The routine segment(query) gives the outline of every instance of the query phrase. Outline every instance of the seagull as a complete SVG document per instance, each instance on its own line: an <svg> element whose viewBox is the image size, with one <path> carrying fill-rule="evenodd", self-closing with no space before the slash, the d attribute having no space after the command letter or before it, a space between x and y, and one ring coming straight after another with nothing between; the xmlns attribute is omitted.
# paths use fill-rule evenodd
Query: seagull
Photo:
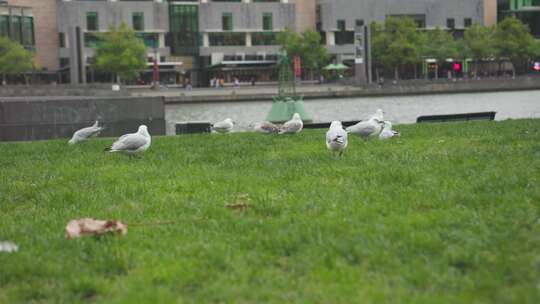
<svg viewBox="0 0 540 304"><path fill-rule="evenodd" d="M331 124L329 129L326 134L326 145L328 149L334 152L339 152L339 156L343 156L342 155L348 144L348 133L344 130L340 121L333 121Z"/></svg>
<svg viewBox="0 0 540 304"><path fill-rule="evenodd" d="M96 120L94 124L92 126L81 129L75 132L72 137L69 141L68 143L71 144L76 144L76 143L88 140L89 138L97 136L104 128L98 126L99 122Z"/></svg>
<svg viewBox="0 0 540 304"><path fill-rule="evenodd" d="M228 118L224 120L216 123L212 125L212 129L219 133L227 133L231 132L234 126L234 122L232 119Z"/></svg>
<svg viewBox="0 0 540 304"><path fill-rule="evenodd" d="M377 109L375 113L376 114L373 114L370 118L370 119L375 118L376 118L380 121L384 121L384 113L382 109Z"/></svg>
<svg viewBox="0 0 540 304"><path fill-rule="evenodd" d="M255 123L251 125L254 132L268 134L277 133L280 131L279 130L278 126L270 122L266 121L258 123Z"/></svg>
<svg viewBox="0 0 540 304"><path fill-rule="evenodd" d="M151 137L147 129L147 125L141 125L136 133L132 133L124 135L119 138L114 142L110 148L105 149L105 151L114 152L120 152L125 153L131 156L136 153L142 152L146 150L150 147L151 143Z"/></svg>
<svg viewBox="0 0 540 304"><path fill-rule="evenodd" d="M279 132L279 134L289 134L298 133L302 130L303 126L303 123L301 118L299 114L295 112L292 118L292 119L284 123L281 128Z"/></svg>
<svg viewBox="0 0 540 304"><path fill-rule="evenodd" d="M400 133L394 130L392 130L392 123L389 121L384 121L384 127L382 131L379 135L379 139L382 140L389 139L393 137L399 137L400 135Z"/></svg>
<svg viewBox="0 0 540 304"><path fill-rule="evenodd" d="M376 118L372 118L367 121L362 121L353 126L348 127L346 130L348 132L363 138L367 138L379 135L381 132L382 128L381 124L384 123Z"/></svg>

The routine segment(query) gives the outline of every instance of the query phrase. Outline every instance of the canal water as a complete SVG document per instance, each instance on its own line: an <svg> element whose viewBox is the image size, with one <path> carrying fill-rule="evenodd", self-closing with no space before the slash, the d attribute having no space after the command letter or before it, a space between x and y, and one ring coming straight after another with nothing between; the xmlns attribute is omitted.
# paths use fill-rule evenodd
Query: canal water
<svg viewBox="0 0 540 304"><path fill-rule="evenodd" d="M540 90L523 91L482 93L439 94L431 95L346 98L305 100L305 109L311 114L315 122L329 122L334 120L349 121L365 119L379 108L385 110L385 118L397 124L404 124L415 123L418 116L496 111L496 120L527 118L540 118ZM263 121L270 110L272 101L256 101L226 102L218 102L175 104L167 104L165 110L165 117L167 124L166 133L174 136L176 123L195 122L215 122L227 118L231 118L237 122L239 131L246 129L251 122Z"/></svg>

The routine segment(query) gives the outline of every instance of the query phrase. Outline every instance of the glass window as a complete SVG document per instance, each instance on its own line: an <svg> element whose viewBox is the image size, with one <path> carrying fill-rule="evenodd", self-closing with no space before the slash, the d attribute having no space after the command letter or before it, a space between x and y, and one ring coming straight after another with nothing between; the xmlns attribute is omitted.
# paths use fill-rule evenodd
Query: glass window
<svg viewBox="0 0 540 304"><path fill-rule="evenodd" d="M65 33L61 32L59 32L59 47L61 48L65 48L66 46L66 38Z"/></svg>
<svg viewBox="0 0 540 304"><path fill-rule="evenodd" d="M1 15L0 18L0 36L9 37L9 16L5 15Z"/></svg>
<svg viewBox="0 0 540 304"><path fill-rule="evenodd" d="M272 31L273 29L273 17L272 13L263 13L263 30L266 31Z"/></svg>
<svg viewBox="0 0 540 304"><path fill-rule="evenodd" d="M198 6L194 5L172 5L169 10L170 16L170 32L166 41L169 46L173 49L171 50L174 55L190 55L198 53L199 39L198 16Z"/></svg>
<svg viewBox="0 0 540 304"><path fill-rule="evenodd" d="M21 28L22 20L21 16L12 16L11 19L11 31L12 33L11 38L15 41L22 44L22 37Z"/></svg>
<svg viewBox="0 0 540 304"><path fill-rule="evenodd" d="M337 27L339 31L345 31L346 29L346 24L345 20L338 20L337 23Z"/></svg>
<svg viewBox="0 0 540 304"><path fill-rule="evenodd" d="M472 26L472 19L470 18L465 18L464 21L464 25L465 27L469 27Z"/></svg>
<svg viewBox="0 0 540 304"><path fill-rule="evenodd" d="M357 27L365 26L364 25L364 20L362 19L356 19L356 23L355 21Z"/></svg>
<svg viewBox="0 0 540 304"><path fill-rule="evenodd" d="M455 27L455 20L452 18L448 18L447 21L447 28L452 29L456 28Z"/></svg>
<svg viewBox="0 0 540 304"><path fill-rule="evenodd" d="M90 31L97 31L99 30L98 19L98 13L96 12L87 12L86 16L87 26L87 30Z"/></svg>
<svg viewBox="0 0 540 304"><path fill-rule="evenodd" d="M135 31L144 31L144 13L142 12L134 12L132 16L132 20L133 28Z"/></svg>
<svg viewBox="0 0 540 304"><path fill-rule="evenodd" d="M222 30L225 31L232 31L233 27L233 22L232 13L223 13L222 18Z"/></svg>
<svg viewBox="0 0 540 304"><path fill-rule="evenodd" d="M34 32L33 17L28 16L24 16L22 20L22 44L26 46L34 45Z"/></svg>

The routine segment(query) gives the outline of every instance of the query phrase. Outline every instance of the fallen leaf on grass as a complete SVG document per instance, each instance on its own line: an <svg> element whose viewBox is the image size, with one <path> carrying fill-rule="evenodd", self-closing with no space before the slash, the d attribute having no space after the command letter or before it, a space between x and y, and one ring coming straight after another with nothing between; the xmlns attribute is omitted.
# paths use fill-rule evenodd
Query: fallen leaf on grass
<svg viewBox="0 0 540 304"><path fill-rule="evenodd" d="M83 218L69 221L66 227L66 237L69 239L78 238L84 235L97 235L109 233L113 233L117 232L123 235L127 233L127 225L119 221L111 220L98 220L90 218Z"/></svg>
<svg viewBox="0 0 540 304"><path fill-rule="evenodd" d="M5 242L0 242L0 252L5 252L9 253L16 252L18 251L18 247L15 243L7 241L3 241Z"/></svg>
<svg viewBox="0 0 540 304"><path fill-rule="evenodd" d="M249 207L249 205L245 203L237 203L235 204L229 204L225 205L226 208L233 209L243 209Z"/></svg>
<svg viewBox="0 0 540 304"><path fill-rule="evenodd" d="M249 207L249 202L251 201L249 197L249 194L239 194L235 203L227 204L225 206L226 208L238 210L240 209L244 209Z"/></svg>

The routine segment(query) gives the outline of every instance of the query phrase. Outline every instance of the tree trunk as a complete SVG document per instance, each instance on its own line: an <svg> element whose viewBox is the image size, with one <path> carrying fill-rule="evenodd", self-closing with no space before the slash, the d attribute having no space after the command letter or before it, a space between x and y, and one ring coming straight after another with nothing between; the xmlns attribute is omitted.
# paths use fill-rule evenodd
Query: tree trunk
<svg viewBox="0 0 540 304"><path fill-rule="evenodd" d="M394 80L397 81L399 80L399 65L396 65L394 69Z"/></svg>
<svg viewBox="0 0 540 304"><path fill-rule="evenodd" d="M478 79L478 70L479 60L475 60L474 63L475 61L474 72L473 70L474 74L474 78L477 79Z"/></svg>
<svg viewBox="0 0 540 304"><path fill-rule="evenodd" d="M2 73L2 85L7 85L6 74L4 73Z"/></svg>
<svg viewBox="0 0 540 304"><path fill-rule="evenodd" d="M439 66L437 62L435 72L435 80L438 80L439 76Z"/></svg>
<svg viewBox="0 0 540 304"><path fill-rule="evenodd" d="M377 83L380 83L380 76L379 69L377 68L375 68L375 73L377 81Z"/></svg>
<svg viewBox="0 0 540 304"><path fill-rule="evenodd" d="M416 64L414 64L414 78L417 79L418 79L418 65Z"/></svg>

